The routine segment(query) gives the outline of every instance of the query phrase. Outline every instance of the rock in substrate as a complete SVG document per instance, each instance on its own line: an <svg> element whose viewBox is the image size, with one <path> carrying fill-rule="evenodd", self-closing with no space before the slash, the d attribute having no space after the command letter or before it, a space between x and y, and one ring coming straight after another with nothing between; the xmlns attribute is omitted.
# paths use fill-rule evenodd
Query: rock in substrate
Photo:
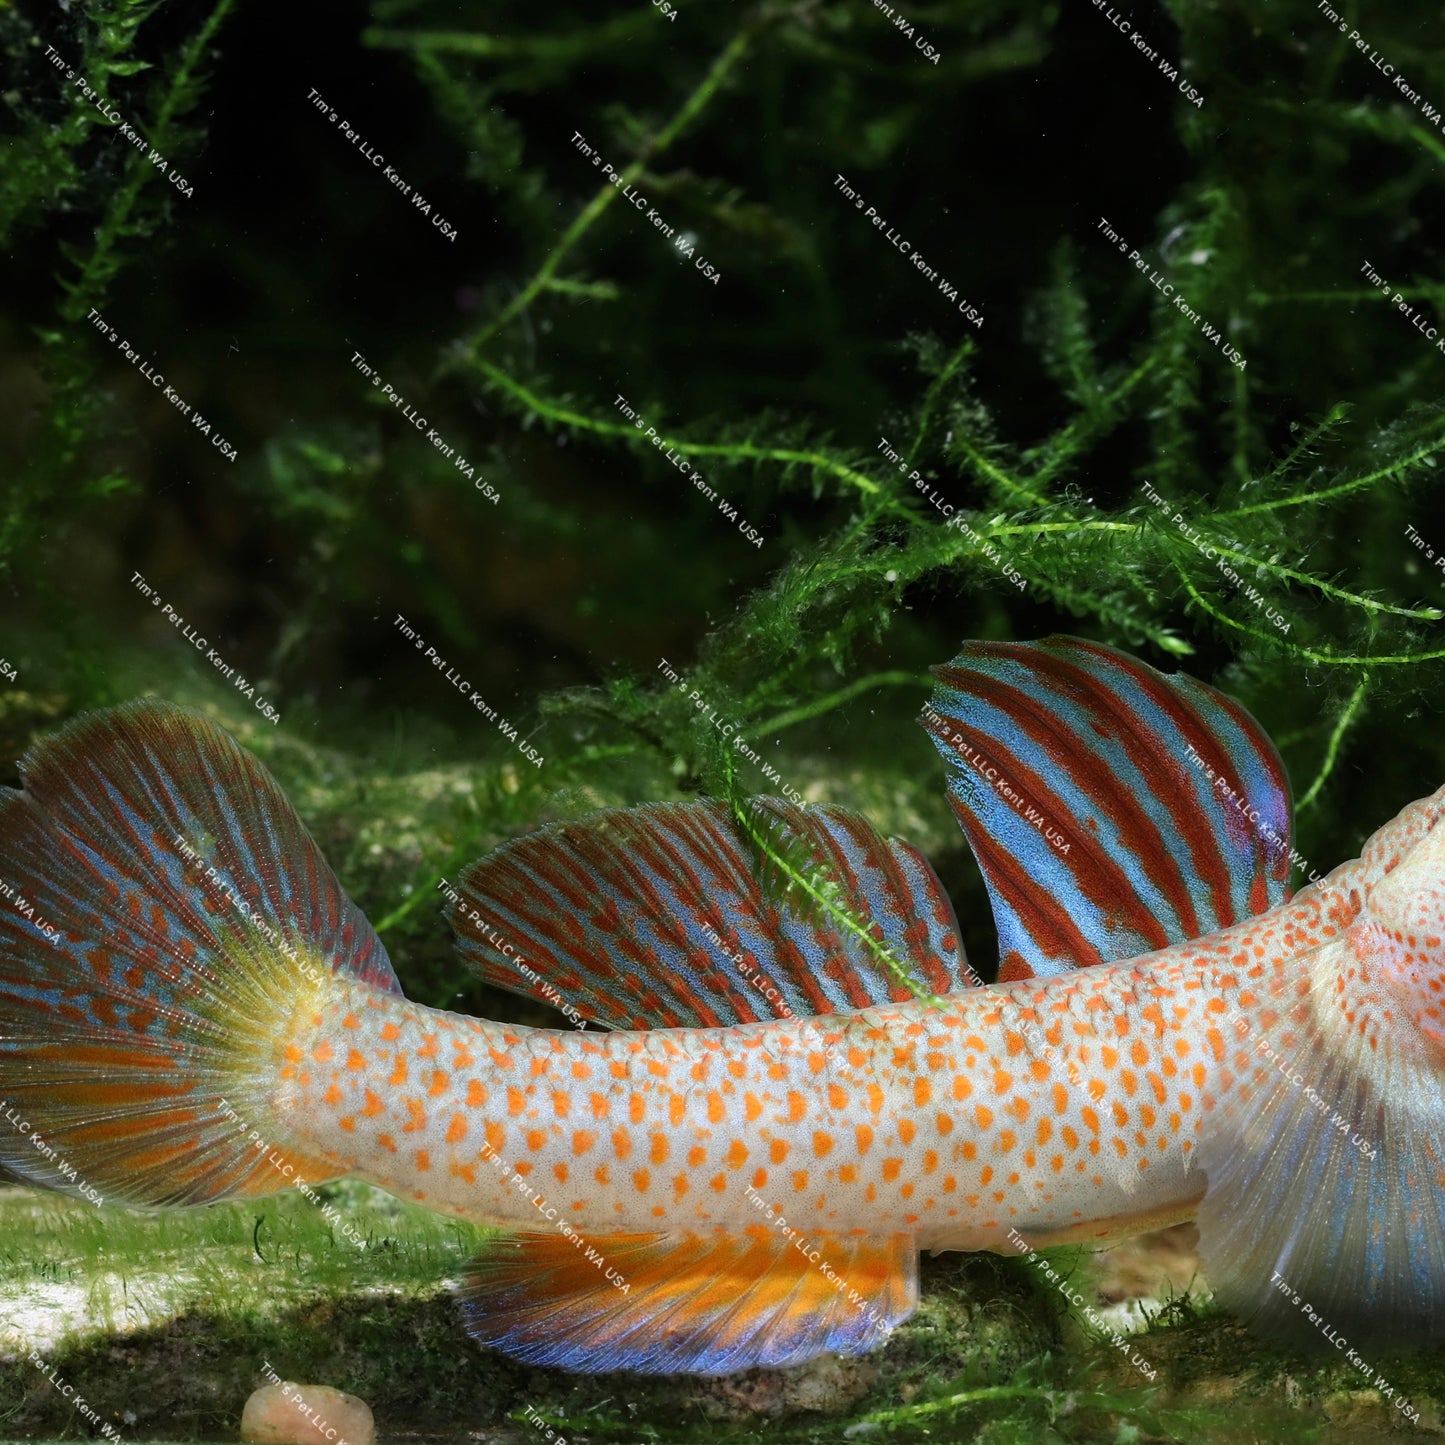
<svg viewBox="0 0 1445 1445"><path fill-rule="evenodd" d="M331 1387L284 1382L259 1388L246 1400L241 1421L241 1441L269 1445L375 1445L375 1425L371 1410L363 1400Z"/></svg>

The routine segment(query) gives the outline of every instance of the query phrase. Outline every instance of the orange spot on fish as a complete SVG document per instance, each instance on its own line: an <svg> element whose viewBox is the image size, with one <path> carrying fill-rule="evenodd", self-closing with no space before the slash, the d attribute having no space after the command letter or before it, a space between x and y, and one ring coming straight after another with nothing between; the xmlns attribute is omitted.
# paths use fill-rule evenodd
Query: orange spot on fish
<svg viewBox="0 0 1445 1445"><path fill-rule="evenodd" d="M464 1115L456 1114L452 1120L445 1137L448 1144L456 1144L466 1137L468 1127Z"/></svg>

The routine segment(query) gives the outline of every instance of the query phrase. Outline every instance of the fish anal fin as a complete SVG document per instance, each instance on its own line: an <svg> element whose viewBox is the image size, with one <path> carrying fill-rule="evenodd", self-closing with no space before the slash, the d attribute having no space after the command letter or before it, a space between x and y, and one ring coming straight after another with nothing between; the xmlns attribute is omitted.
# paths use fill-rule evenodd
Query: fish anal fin
<svg viewBox="0 0 1445 1445"><path fill-rule="evenodd" d="M862 1354L876 1347L917 1306L917 1247L911 1235L867 1236L832 1233L803 1234L773 1223L726 1232L598 1235L535 1233L498 1237L468 1266L461 1294L466 1327L479 1342L528 1363L591 1372L724 1374L755 1366L783 1367L826 1353Z"/></svg>

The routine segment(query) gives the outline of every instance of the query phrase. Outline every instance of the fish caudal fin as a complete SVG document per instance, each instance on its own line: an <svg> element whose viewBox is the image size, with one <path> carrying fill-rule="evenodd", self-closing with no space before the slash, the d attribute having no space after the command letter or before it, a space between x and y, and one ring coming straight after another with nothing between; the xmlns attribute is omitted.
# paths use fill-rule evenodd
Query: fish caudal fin
<svg viewBox="0 0 1445 1445"><path fill-rule="evenodd" d="M917 1248L911 1236L802 1235L776 1220L736 1233L701 1235L686 1233L611 1235L593 1240L557 1233L499 1237L469 1266L461 1295L466 1328L479 1341L524 1362L586 1372L725 1374L755 1366L783 1367L828 1351L854 1356L874 1349L916 1308L918 1293Z"/></svg>
<svg viewBox="0 0 1445 1445"><path fill-rule="evenodd" d="M1000 937L1000 981L1057 974L1081 967L1118 961L1199 937L1264 912L1287 899L1291 848L1291 804L1287 777L1273 743L1243 707L1215 689L1182 674L1165 675L1111 647L1054 636L1035 643L971 643L950 663L933 669L938 684L920 720L949 766L949 797L986 880Z"/></svg>
<svg viewBox="0 0 1445 1445"><path fill-rule="evenodd" d="M289 1021L329 993L338 972L399 993L384 950L264 766L203 715L158 702L142 701L84 716L33 748L20 763L25 790L0 789L0 1162L35 1182L96 1201L158 1207L272 1193L285 1186L284 1163L322 1179L334 1171L289 1146L270 1102L280 1080Z"/></svg>

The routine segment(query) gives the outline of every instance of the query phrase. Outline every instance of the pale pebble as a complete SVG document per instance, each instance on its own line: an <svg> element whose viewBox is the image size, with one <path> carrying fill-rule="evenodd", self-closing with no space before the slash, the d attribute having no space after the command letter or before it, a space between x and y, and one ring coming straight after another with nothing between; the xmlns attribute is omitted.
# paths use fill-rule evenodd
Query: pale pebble
<svg viewBox="0 0 1445 1445"><path fill-rule="evenodd" d="M258 1445L375 1445L375 1424L371 1410L363 1400L329 1386L284 1382L259 1388L246 1400L241 1421L241 1440Z"/></svg>

